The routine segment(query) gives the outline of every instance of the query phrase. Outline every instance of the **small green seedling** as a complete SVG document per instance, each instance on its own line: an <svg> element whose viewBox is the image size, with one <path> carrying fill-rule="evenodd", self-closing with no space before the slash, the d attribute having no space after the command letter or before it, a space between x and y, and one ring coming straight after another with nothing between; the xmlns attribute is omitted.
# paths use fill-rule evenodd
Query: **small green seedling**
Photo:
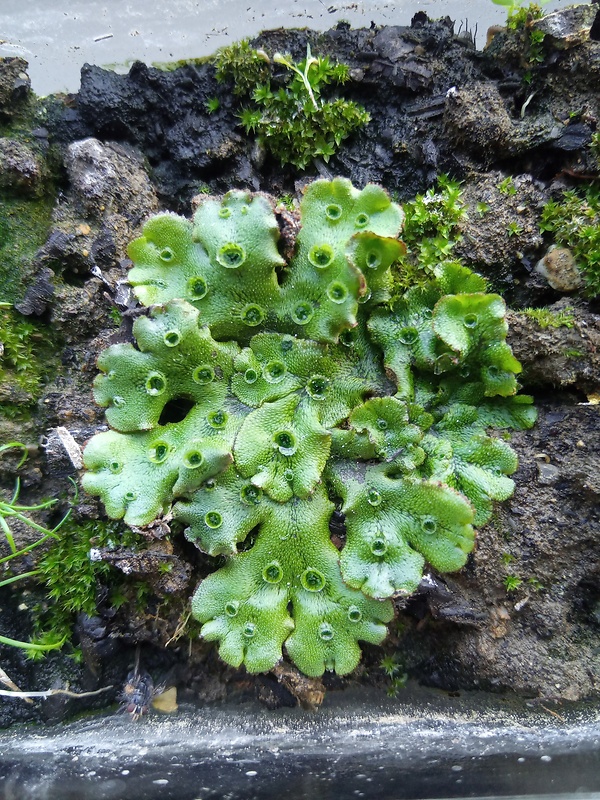
<svg viewBox="0 0 600 800"><path fill-rule="evenodd" d="M218 97L209 98L206 102L206 109L209 114L212 114L219 110L221 104Z"/></svg>
<svg viewBox="0 0 600 800"><path fill-rule="evenodd" d="M523 232L523 229L519 222L512 221L508 223L506 230L509 237L516 236Z"/></svg>
<svg viewBox="0 0 600 800"><path fill-rule="evenodd" d="M501 193L508 196L514 196L517 190L512 177L508 176L500 182L497 187L500 192Z"/></svg>
<svg viewBox="0 0 600 800"><path fill-rule="evenodd" d="M516 575L511 574L507 575L504 581L504 585L507 592L513 592L523 585L523 581L520 577Z"/></svg>

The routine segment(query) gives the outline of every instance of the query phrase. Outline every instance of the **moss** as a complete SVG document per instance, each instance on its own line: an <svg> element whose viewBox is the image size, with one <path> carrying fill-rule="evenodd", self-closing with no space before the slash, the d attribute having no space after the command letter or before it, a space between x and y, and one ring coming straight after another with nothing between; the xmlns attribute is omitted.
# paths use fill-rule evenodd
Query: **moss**
<svg viewBox="0 0 600 800"><path fill-rule="evenodd" d="M32 411L40 396L46 376L56 374L57 346L56 335L44 323L34 322L10 307L0 305L0 414L12 420L17 419L22 421L30 417Z"/></svg>
<svg viewBox="0 0 600 800"><path fill-rule="evenodd" d="M206 56L200 57L179 60L168 62L152 62L150 66L163 72L173 72L178 69L190 65L195 67L199 67L212 60L212 56ZM106 65L106 69L112 69L115 67L111 65ZM123 65L115 65L119 67Z"/></svg>
<svg viewBox="0 0 600 800"><path fill-rule="evenodd" d="M45 110L45 105L43 101L32 93L28 92L27 96L11 108L11 114L0 113L0 137L17 138L23 141L31 142L32 138L31 131L37 127L44 118Z"/></svg>
<svg viewBox="0 0 600 800"><path fill-rule="evenodd" d="M522 313L527 317L534 320L542 329L555 328L563 328L572 329L575 324L575 319L572 308L566 308L560 311L553 311L547 308L526 308Z"/></svg>
<svg viewBox="0 0 600 800"><path fill-rule="evenodd" d="M510 574L505 577L503 584L507 592L513 592L523 585L523 581L518 575Z"/></svg>
<svg viewBox="0 0 600 800"><path fill-rule="evenodd" d="M277 201L285 208L290 211L293 211L295 207L295 200L293 194L285 194L278 198L280 199Z"/></svg>
<svg viewBox="0 0 600 800"><path fill-rule="evenodd" d="M103 561L95 561L90 558L91 547L138 547L144 544L144 539L122 524L114 521L97 521L78 522L70 519L60 528L60 537L54 540L38 562L36 580L46 589L46 598L35 610L36 639L43 642L50 637L56 640L70 639L77 614L82 612L91 616L96 613L97 596L101 585L108 587L110 592L123 595L130 581Z"/></svg>
<svg viewBox="0 0 600 800"><path fill-rule="evenodd" d="M384 656L381 660L379 665L389 682L386 692L389 697L396 697L406 686L408 678L408 673L406 672L404 662L399 652Z"/></svg>
<svg viewBox="0 0 600 800"><path fill-rule="evenodd" d="M357 103L340 98L324 99L330 85L342 85L350 79L348 65L332 63L327 56L314 58L308 45L306 58L295 64L289 56L274 53L273 62L286 68L289 72L280 77L265 51L252 49L245 40L219 50L215 60L217 80L231 80L234 93L247 98L252 102L240 111L240 120L247 133L256 133L258 138L284 167L290 164L304 170L314 158L320 157L327 162L351 133L369 122L369 114Z"/></svg>
<svg viewBox="0 0 600 800"><path fill-rule="evenodd" d="M109 318L111 322L115 325L120 325L121 321L121 314L116 306L112 306L109 311Z"/></svg>
<svg viewBox="0 0 600 800"><path fill-rule="evenodd" d="M500 182L497 187L501 194L508 196L514 196L517 190L512 177L508 176Z"/></svg>
<svg viewBox="0 0 600 800"><path fill-rule="evenodd" d="M13 371L17 377L19 385L29 393L33 393L39 387L40 367L36 362L32 338L36 335L37 327L24 316L10 308L0 308L0 340L2 347L0 362L3 372L0 372L0 379L5 380L4 371Z"/></svg>
<svg viewBox="0 0 600 800"><path fill-rule="evenodd" d="M264 83L270 74L269 61L261 51L256 50L251 47L248 40L241 40L218 50L215 59L216 79L221 82L232 80L234 94L239 95L249 94L260 84Z"/></svg>
<svg viewBox="0 0 600 800"><path fill-rule="evenodd" d="M506 230L508 237L517 236L523 232L523 228L517 221L512 221L507 224Z"/></svg>
<svg viewBox="0 0 600 800"><path fill-rule="evenodd" d="M523 82L530 85L535 77L535 68L544 62L545 55L543 44L546 34L532 27L533 23L543 17L541 6L546 5L550 0L542 0L538 3L532 3L523 7L523 0L492 0L495 4L505 6L508 12L506 23L507 29L519 37L521 51L522 65L526 70L523 76Z"/></svg>
<svg viewBox="0 0 600 800"><path fill-rule="evenodd" d="M218 97L213 97L206 100L205 106L207 113L212 114L217 112L221 108L221 103Z"/></svg>
<svg viewBox="0 0 600 800"><path fill-rule="evenodd" d="M11 139L25 145L39 157L43 175L41 183L30 196L23 195L16 186L0 189L0 302L14 302L21 299L26 289L33 271L33 259L38 249L45 243L51 224L62 167L62 159L57 146L50 146L47 151L43 150L38 139L32 135L32 130L44 125L48 115L59 102L56 98L41 99L30 93L26 101L19 105L14 115L0 124L0 137Z"/></svg>
<svg viewBox="0 0 600 800"><path fill-rule="evenodd" d="M21 299L30 280L33 270L33 260L37 251L45 242L51 226L52 214L55 202L55 191L51 188L46 195L38 198L16 197L5 191L0 191L0 302L15 302Z"/></svg>
<svg viewBox="0 0 600 800"><path fill-rule="evenodd" d="M452 180L447 175L440 175L436 185L404 205L405 221L402 237L407 252L399 257L397 267L394 271L394 282L395 290L401 292L412 286L426 282L439 266L448 263L458 263L452 257L452 252L457 242L460 241L459 224L466 212L462 198L460 183Z"/></svg>
<svg viewBox="0 0 600 800"><path fill-rule="evenodd" d="M494 4L502 6L506 8L508 13L507 22L507 27L511 30L518 30L525 27L531 19L539 19L542 15L541 6L547 4L550 0L542 0L538 3L531 3L527 6L523 6L524 0L491 0Z"/></svg>
<svg viewBox="0 0 600 800"><path fill-rule="evenodd" d="M78 649L73 649L72 638L77 617L81 613L91 616L97 614L98 599L119 613L123 620L129 619L133 615L148 618L148 604L153 605L152 615L171 621L175 628L171 640L196 638L200 630L200 624L191 617L188 599L175 594L158 599L149 580L131 575L112 566L105 560L94 557L93 550L137 553L147 549L147 540L120 522L99 520L77 521L68 516L41 557L33 574L37 586L30 590L36 600L32 608L33 635L29 658L42 658L45 651L66 644L71 655L78 657ZM167 571L172 565L159 565L159 572Z"/></svg>
<svg viewBox="0 0 600 800"><path fill-rule="evenodd" d="M544 591L545 587L539 579L535 577L530 577L527 581L527 585L535 592L539 592Z"/></svg>

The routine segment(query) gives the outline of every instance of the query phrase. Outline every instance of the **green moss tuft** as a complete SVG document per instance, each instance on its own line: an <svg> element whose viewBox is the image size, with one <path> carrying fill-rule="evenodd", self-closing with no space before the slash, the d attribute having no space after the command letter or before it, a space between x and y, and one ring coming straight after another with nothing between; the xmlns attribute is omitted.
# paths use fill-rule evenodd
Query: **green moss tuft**
<svg viewBox="0 0 600 800"><path fill-rule="evenodd" d="M586 286L585 293L592 298L600 293L600 188L591 185L585 188L564 191L560 200L554 200L547 203L542 212L540 226L541 232L551 234L553 243L570 249L583 276Z"/></svg>
<svg viewBox="0 0 600 800"><path fill-rule="evenodd" d="M262 51L257 51L251 47L248 40L241 40L218 50L215 59L216 76L218 81L223 82L228 80L232 81L234 94L239 95L247 95L253 92L256 87L268 80L270 72L270 61Z"/></svg>
<svg viewBox="0 0 600 800"><path fill-rule="evenodd" d="M101 584L107 586L116 593L124 583L124 579L105 562L91 560L90 549L117 546L135 548L143 544L144 540L121 523L112 521L89 521L82 523L69 518L61 528L59 537L54 540L38 562L36 579L46 590L46 599L36 610L35 619L37 644L50 639L59 640L70 640L77 614L82 612L91 616L96 613L97 595Z"/></svg>
<svg viewBox="0 0 600 800"><path fill-rule="evenodd" d="M0 417L24 420L29 417L40 395L45 378L55 367L56 353L54 348L55 336L43 323L35 323L6 304L0 303Z"/></svg>
<svg viewBox="0 0 600 800"><path fill-rule="evenodd" d="M246 40L219 50L215 60L217 80L232 80L234 94L247 98L252 103L241 110L240 120L247 133L254 133L284 167L290 164L304 170L314 158L320 157L327 162L351 133L369 122L369 114L357 103L340 98L324 99L324 89L331 85L342 85L350 79L347 64L333 64L327 56L314 58L308 45L306 58L295 64L290 57L276 53L272 61L290 72L279 75L265 51L252 49Z"/></svg>
<svg viewBox="0 0 600 800"><path fill-rule="evenodd" d="M462 198L460 183L452 180L445 175L440 175L436 186L404 205L405 221L402 237L407 252L400 256L394 280L398 291L402 292L416 284L421 284L429 280L439 266L448 263L455 263L452 257L452 252L456 244L460 240L459 225L466 212Z"/></svg>
<svg viewBox="0 0 600 800"><path fill-rule="evenodd" d="M56 148L51 147L47 153L42 152L38 140L30 133L33 129L43 125L48 111L45 105L56 101L43 101L31 94L17 109L15 115L0 125L0 135L26 147L39 159L40 173L37 184L23 194L23 188L15 184L0 188L0 302L16 302L22 298L33 274L33 260L37 251L45 242L51 226L52 212L56 201L58 177L62 162Z"/></svg>

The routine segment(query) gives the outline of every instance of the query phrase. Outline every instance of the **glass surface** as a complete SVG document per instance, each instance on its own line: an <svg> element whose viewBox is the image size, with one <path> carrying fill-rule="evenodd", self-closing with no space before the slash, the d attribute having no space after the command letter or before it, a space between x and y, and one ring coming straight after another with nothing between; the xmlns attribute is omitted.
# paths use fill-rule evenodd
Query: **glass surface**
<svg viewBox="0 0 600 800"><path fill-rule="evenodd" d="M29 61L29 71L34 90L41 95L63 91L78 91L80 67L86 62L125 71L134 60L141 60L149 64L210 55L219 47L241 38L254 36L264 29L290 27L328 30L340 19L348 20L353 27L369 27L373 21L376 25L408 25L416 11L424 11L432 18L449 16L456 21L456 31L462 25L475 33L478 47L483 46L489 25L502 24L507 11L488 0L362 0L353 3L336 0L219 0L131 0L66 0L60 3L49 0L0 0L0 55L18 55ZM570 5L569 0L553 0L543 11Z"/></svg>

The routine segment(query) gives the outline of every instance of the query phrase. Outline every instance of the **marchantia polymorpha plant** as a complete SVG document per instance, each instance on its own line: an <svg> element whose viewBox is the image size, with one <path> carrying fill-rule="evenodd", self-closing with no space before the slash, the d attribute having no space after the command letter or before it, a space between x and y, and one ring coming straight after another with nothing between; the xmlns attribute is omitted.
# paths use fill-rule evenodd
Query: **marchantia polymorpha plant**
<svg viewBox="0 0 600 800"><path fill-rule="evenodd" d="M192 221L170 213L151 218L128 250L134 265L128 276L138 300L149 310L133 324L134 343L112 345L101 354L94 392L112 430L96 434L85 448L83 488L102 499L109 516L141 527L168 513L185 525L185 537L211 556L224 556L224 565L200 582L191 604L206 639L219 641L219 653L228 664L265 672L282 659L282 647L306 675L352 672L360 658L359 642L381 643L394 612L391 597L415 591L426 563L441 572L461 569L474 545L474 528L489 520L493 503L511 496L517 457L508 444L489 430L528 428L536 421L531 398L517 394L520 366L506 342L505 304L500 296L486 293L486 280L454 262L441 265L420 286L394 291L394 264L404 249L399 237L404 214L381 187L369 184L361 192L343 178L309 183L301 202L294 253L286 264L274 205L265 195L236 191L201 202ZM331 541L329 522L335 509L345 516L346 539L340 552ZM190 410L182 420L165 422L165 408L184 400ZM237 551L251 533L253 545Z"/></svg>

